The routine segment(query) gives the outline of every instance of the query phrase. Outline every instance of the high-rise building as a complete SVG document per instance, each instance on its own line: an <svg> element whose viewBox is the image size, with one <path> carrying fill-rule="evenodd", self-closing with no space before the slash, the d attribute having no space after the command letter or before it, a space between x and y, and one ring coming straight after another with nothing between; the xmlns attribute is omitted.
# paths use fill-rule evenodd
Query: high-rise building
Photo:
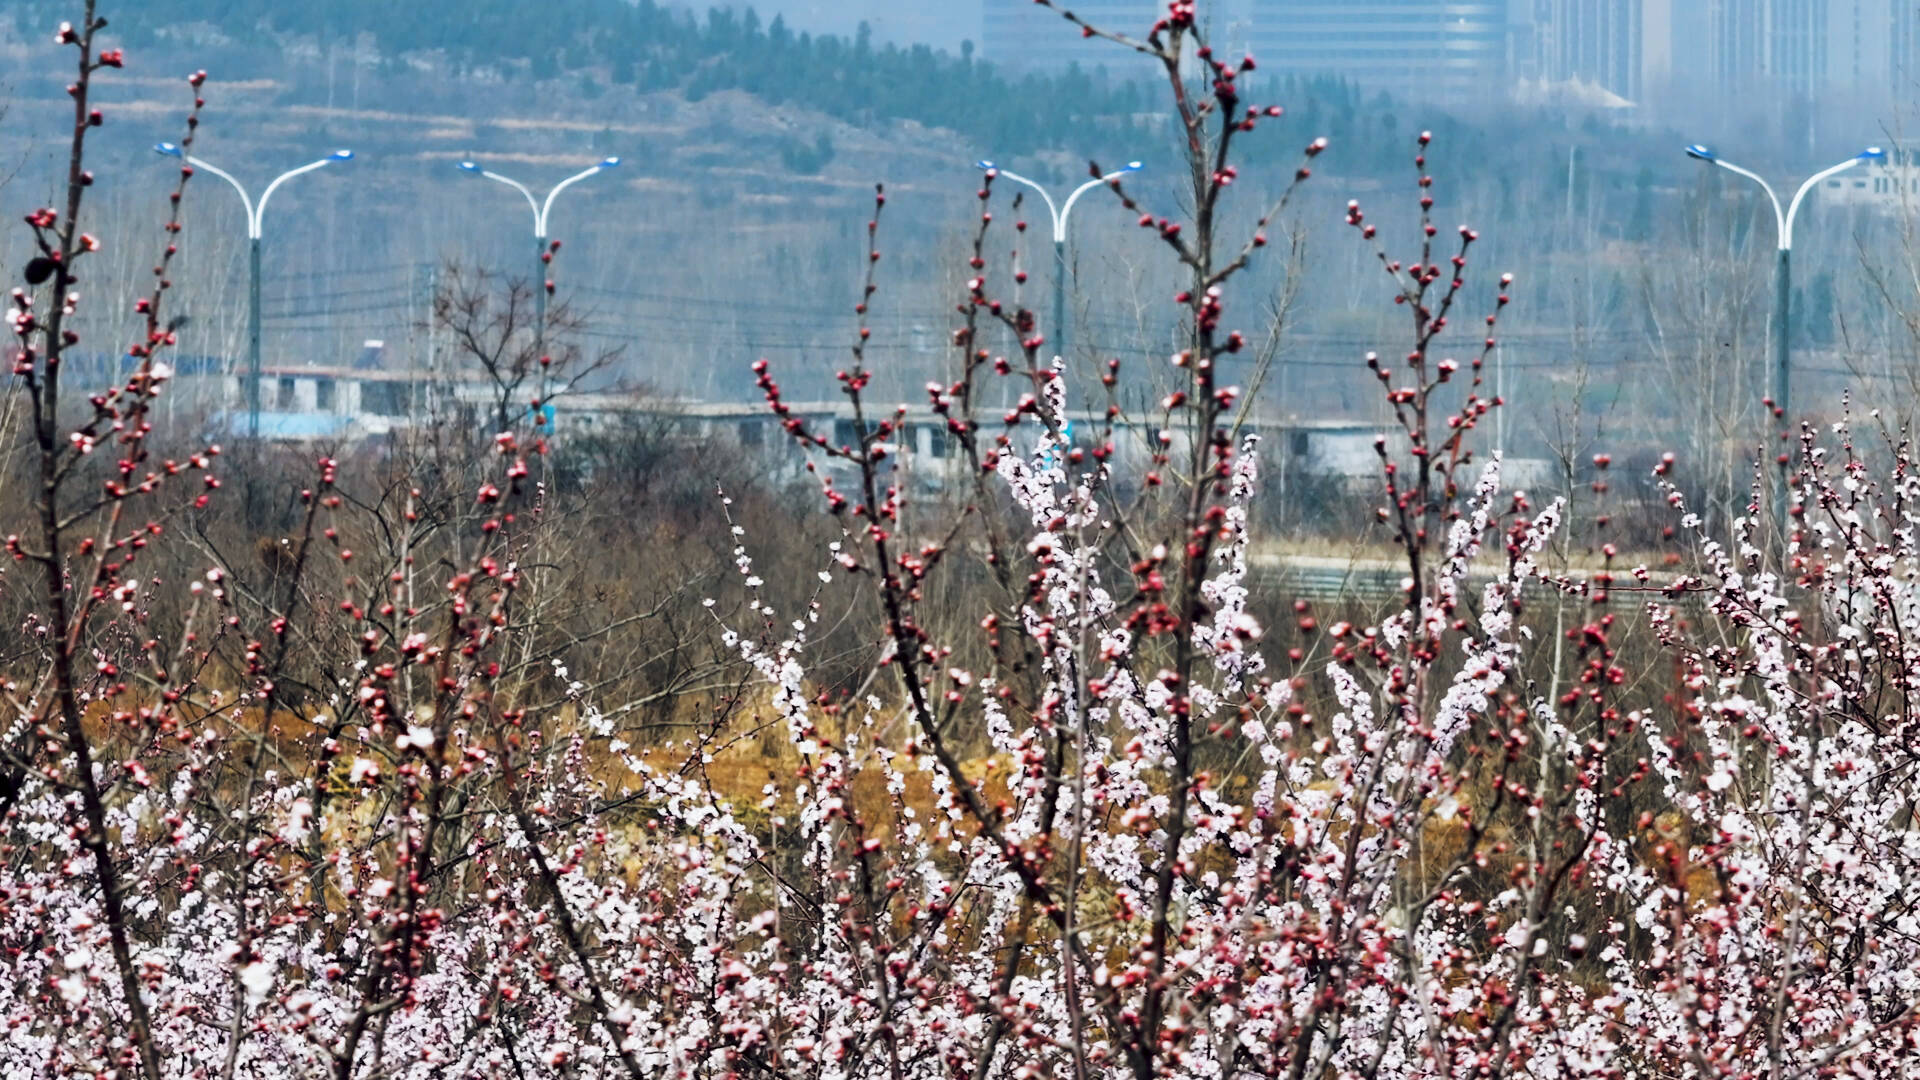
<svg viewBox="0 0 1920 1080"><path fill-rule="evenodd" d="M1550 84L1587 84L1634 102L1670 103L1704 91L1720 101L1756 103L1769 107L1783 99L1868 102L1889 100L1904 56L1911 53L1920 12L1920 0L1533 0L1515 33L1515 76Z"/></svg>
<svg viewBox="0 0 1920 1080"><path fill-rule="evenodd" d="M1889 68L1887 74L1890 84L1890 91L1903 100L1911 99L1920 83L1920 0L1889 0L1892 8L1891 21Z"/></svg>
<svg viewBox="0 0 1920 1080"><path fill-rule="evenodd" d="M1063 68L1076 61L1085 69L1116 59L1112 49L1089 48L1059 12L1037 4L1031 0L983 0L981 50L983 58L1009 71ZM1076 0L1061 4L1093 26L1143 39L1166 8L1162 0Z"/></svg>
<svg viewBox="0 0 1920 1080"><path fill-rule="evenodd" d="M1911 33L1901 34L1903 20L1911 26L1913 0L1707 0L1702 4L1707 44L1700 70L1715 89L1732 93L1758 93L1802 99L1886 101L1896 94L1894 71L1903 63Z"/></svg>
<svg viewBox="0 0 1920 1080"><path fill-rule="evenodd" d="M1826 89L1832 81L1829 48L1829 16L1850 5L1846 0L1770 0L1766 73L1776 88L1792 96L1809 98Z"/></svg>
<svg viewBox="0 0 1920 1080"><path fill-rule="evenodd" d="M1453 103L1505 100L1519 89L1527 100L1545 90L1556 100L1608 106L1634 105L1772 109L1793 100L1875 107L1920 97L1920 0L1214 0L1201 8L1212 17L1211 40L1224 50L1253 52L1263 75L1333 76L1402 96ZM1060 68L1075 60L1088 67L1112 58L1083 47L1058 12L1025 0L984 0L983 55L1007 69ZM1075 13L1103 27L1141 36L1165 11L1165 0L1070 0Z"/></svg>
<svg viewBox="0 0 1920 1080"><path fill-rule="evenodd" d="M1849 88L1875 101L1911 98L1911 86L1901 87L1896 73L1905 63L1900 14L1905 8L1909 29L1904 40L1911 46L1911 19L1920 6L1909 0L1834 0L1829 7L1826 37L1829 81Z"/></svg>
<svg viewBox="0 0 1920 1080"><path fill-rule="evenodd" d="M1621 102L1637 103L1664 90L1672 74L1674 33L1673 0L1533 0L1531 11L1516 20L1514 59L1515 75L1548 86L1576 86L1609 95Z"/></svg>
<svg viewBox="0 0 1920 1080"><path fill-rule="evenodd" d="M1408 94L1457 100L1505 97L1509 79L1509 8L1522 0L1251 0L1245 39L1266 72L1307 76L1334 75L1360 84Z"/></svg>
<svg viewBox="0 0 1920 1080"><path fill-rule="evenodd" d="M1703 36L1694 50L1692 74L1719 93L1752 92L1759 89L1769 57L1767 18L1770 0L1700 0Z"/></svg>

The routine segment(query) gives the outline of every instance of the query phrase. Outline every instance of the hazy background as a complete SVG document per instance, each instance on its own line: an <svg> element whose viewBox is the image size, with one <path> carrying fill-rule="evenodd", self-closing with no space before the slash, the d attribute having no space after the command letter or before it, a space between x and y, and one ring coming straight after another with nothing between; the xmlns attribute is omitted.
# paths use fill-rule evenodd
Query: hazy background
<svg viewBox="0 0 1920 1080"><path fill-rule="evenodd" d="M95 143L99 224L126 269L146 261L171 164L149 148L180 133L184 71L211 71L199 152L253 185L343 145L357 160L289 182L266 215L265 345L269 365L342 365L379 339L393 364L425 368L443 354L428 320L433 292L451 266L532 277L531 215L518 195L455 168L470 158L545 190L607 154L624 163L569 190L554 210L559 298L580 316L579 346L619 352L598 382L703 401L752 400L752 361L774 360L793 398L830 398L852 334L874 184L890 191L874 320L877 391L913 402L946 371L983 157L1065 190L1098 163L1145 162L1129 188L1159 214L1183 207L1164 83L1151 62L1039 15L1028 66L996 63L979 38L981 7L955 2L780 3L698 12L611 0L394 6L386 0L228 0L213 10L182 0L152 0L111 13L131 62L100 82L110 120ZM1557 19L1620 4L1651 10L1664 0L1475 1L1357 0L1335 5L1235 0L1208 9L1261 60L1243 91L1288 112L1246 140L1231 210L1243 228L1289 183L1310 139L1332 140L1268 250L1229 297L1231 315L1277 364L1256 405L1270 415L1371 420L1380 406L1360 358L1399 349L1404 330L1373 251L1342 223L1348 199L1361 200L1395 258L1417 260L1415 134L1432 129L1437 224L1479 229L1468 310L1483 311L1499 271L1518 275L1493 381L1524 407L1501 420L1502 443L1541 456L1575 429L1658 446L1680 433L1722 461L1728 500L1757 420L1767 355L1773 215L1752 185L1686 158L1683 145L1708 140L1785 186L1873 141L1904 151L1910 103L1900 25L1871 23L1865 36L1721 42L1693 57L1659 51L1742 23L1734 0L1707 30L1677 21L1664 46ZM1913 226L1920 176L1906 166L1861 168L1809 199L1796 243L1798 400L1841 406L1843 389L1874 387L1878 400L1915 401L1920 262ZM1177 277L1161 243L1099 190L1073 218L1072 362L1126 361L1124 390L1144 401L1178 336ZM49 38L63 4L0 0L1 212L23 214L57 190L67 76ZM229 371L245 353L244 236L235 194L206 177L192 185L178 279L182 353ZM1335 20L1374 7L1412 59L1390 62L1353 53L1354 34L1311 38L1283 19ZM1419 52L1433 35L1497 25L1501 44L1463 68ZM1054 276L1037 227L1018 256L1032 277L1016 296L1045 313ZM87 341L112 352L129 329L91 306ZM1088 0L1138 34L1155 2ZM1003 183L995 212L1040 221L1032 196ZM1833 23L1870 0L1797 1ZM1681 77L1725 84L1663 99L1660 80ZM1003 280L1020 240L1002 228L992 247ZM1646 100L1590 92L1616 75ZM1441 9L1473 9L1481 23L1431 21ZM15 266L26 255L17 229L0 257ZM1478 340L1466 333L1449 347L1470 356ZM1797 76L1775 61L1812 57Z"/></svg>

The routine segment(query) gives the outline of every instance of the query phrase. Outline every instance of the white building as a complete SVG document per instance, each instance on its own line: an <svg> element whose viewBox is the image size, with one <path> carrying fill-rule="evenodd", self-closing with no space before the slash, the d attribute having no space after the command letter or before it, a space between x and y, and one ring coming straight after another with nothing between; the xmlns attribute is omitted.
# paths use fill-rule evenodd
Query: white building
<svg viewBox="0 0 1920 1080"><path fill-rule="evenodd" d="M1890 213L1912 213L1920 209L1920 150L1894 147L1888 150L1883 160L1865 164L1824 182L1817 197L1824 205L1848 206Z"/></svg>
<svg viewBox="0 0 1920 1080"><path fill-rule="evenodd" d="M259 427L263 438L276 441L353 441L404 429L428 415L427 393L434 384L432 374L424 371L310 366L264 366L261 374ZM212 429L223 436L245 434L252 428L246 398L247 374L242 370L224 374L224 395L230 407L210 418Z"/></svg>
<svg viewBox="0 0 1920 1080"><path fill-rule="evenodd" d="M498 392L491 384L472 378L456 381L422 369L296 366L263 368L260 434L266 441L341 446L392 436L435 421L489 434L497 424ZM849 461L823 453L805 454L763 402L701 402L622 391L557 394L540 414L546 435L560 443L578 446L635 437L691 444L706 452L724 446L764 457L771 476L797 480L811 455L816 469L843 479L854 469ZM1370 421L1253 416L1241 425L1242 434L1260 434L1267 474L1283 493L1293 482L1331 482L1336 488L1360 488L1378 482L1381 467L1375 441L1388 429ZM949 419L922 403L899 412L883 406L868 407L868 424L884 418L898 425L888 441L891 464L913 488L930 492L971 482L976 466L949 431ZM1144 476L1162 436L1161 418L1142 416L1109 421L1103 411L1069 410L1073 446L1089 452L1111 433L1114 465L1122 476ZM835 447L857 446L861 437L852 407L846 401L790 402L787 415ZM249 429L244 373L222 375L228 408L210 418L217 438L244 436ZM1544 483L1547 463L1510 459L1505 473L1510 487ZM977 416L983 453L1002 429L1002 415L990 411ZM1187 430L1176 424L1164 448L1177 461L1188 453ZM1031 445L1032 427L1016 438L1016 446ZM529 408L516 425L529 428L534 418Z"/></svg>

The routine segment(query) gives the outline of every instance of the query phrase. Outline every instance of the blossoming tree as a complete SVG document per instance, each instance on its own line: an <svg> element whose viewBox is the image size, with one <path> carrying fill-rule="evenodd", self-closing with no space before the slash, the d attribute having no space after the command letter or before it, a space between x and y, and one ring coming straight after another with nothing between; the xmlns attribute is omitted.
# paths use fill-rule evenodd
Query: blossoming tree
<svg viewBox="0 0 1920 1080"><path fill-rule="evenodd" d="M1184 1L1138 38L1063 16L1163 70L1189 167L1188 217L1161 216L1116 180L1112 196L1160 239L1181 280L1171 308L1182 329L1143 473L1127 475L1117 362L1081 388L1018 298L1019 256L1002 263L988 171L948 371L926 393L975 477L963 512L937 521L896 474L904 413L871 402L865 329L840 380L855 418L851 440L808 426L763 360L754 370L770 408L812 461L824 511L842 525L802 606L782 605L755 573L757 533L734 525L741 611L713 608L714 632L756 685L682 742L640 744L556 661L563 703L546 706L525 671L521 610L540 599L553 553L538 434L503 431L435 570L414 564L415 504L397 514L395 558L374 566L341 543L337 464L320 460L302 497L286 592L240 604L217 560L190 583L150 577L144 559L219 497L219 448L158 460L149 409L168 379L163 316L192 167L181 169L127 378L77 407L61 376L97 239L82 231L94 76L124 62L91 1L57 39L77 60L66 205L28 216L37 254L13 300L14 378L30 410L37 516L8 537L9 583L38 588L34 668L10 675L0 788L0 1065L8 1076L1112 1078L1901 1076L1914 1068L1917 940L1915 503L1920 490L1904 440L1868 454L1847 430L1803 434L1791 540L1767 541L1756 510L1729 542L1706 535L1669 490L1699 556L1693 572L1659 583L1644 569L1565 578L1540 562L1563 511L1508 491L1472 441L1493 400L1480 379L1507 290L1470 285L1472 230L1441 240L1424 135L1418 140L1416 254L1396 256L1356 202L1346 213L1411 319L1404 359L1367 358L1396 426L1380 443L1384 522L1407 563L1403 597L1369 627L1296 616L1319 644L1286 653L1253 613L1249 508L1262 486L1259 440L1237 433L1247 397L1222 374L1247 341L1230 326L1231 297L1326 141L1243 236L1232 236L1233 150L1278 109L1241 100L1252 62L1219 59ZM831 699L816 682L830 600L852 596L872 662L857 696ZM1571 634L1564 695L1537 683L1535 608L1564 602L1596 613ZM1644 601L1675 677L1623 669L1613 612L1624 594ZM786 749L757 799L723 789L714 762L766 731ZM334 684L297 704L286 688L292 656L327 654ZM1105 430L1069 434L1070 396L1107 398ZM876 192L860 327L879 292L881 192ZM1016 380L1018 405L985 415L990 380ZM971 565L988 587L959 594L937 586ZM298 585L326 566L329 604ZM1478 303L1486 326L1447 334Z"/></svg>

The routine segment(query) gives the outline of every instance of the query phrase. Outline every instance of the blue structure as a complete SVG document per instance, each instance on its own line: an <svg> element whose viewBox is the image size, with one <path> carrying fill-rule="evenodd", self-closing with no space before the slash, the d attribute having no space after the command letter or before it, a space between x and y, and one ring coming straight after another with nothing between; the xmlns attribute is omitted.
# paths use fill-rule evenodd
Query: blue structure
<svg viewBox="0 0 1920 1080"><path fill-rule="evenodd" d="M311 412L261 412L259 416L259 437L268 440L296 441L346 437L350 432L352 418L343 414ZM246 411L216 413L209 417L209 431L218 437L239 437L249 434L250 417Z"/></svg>

